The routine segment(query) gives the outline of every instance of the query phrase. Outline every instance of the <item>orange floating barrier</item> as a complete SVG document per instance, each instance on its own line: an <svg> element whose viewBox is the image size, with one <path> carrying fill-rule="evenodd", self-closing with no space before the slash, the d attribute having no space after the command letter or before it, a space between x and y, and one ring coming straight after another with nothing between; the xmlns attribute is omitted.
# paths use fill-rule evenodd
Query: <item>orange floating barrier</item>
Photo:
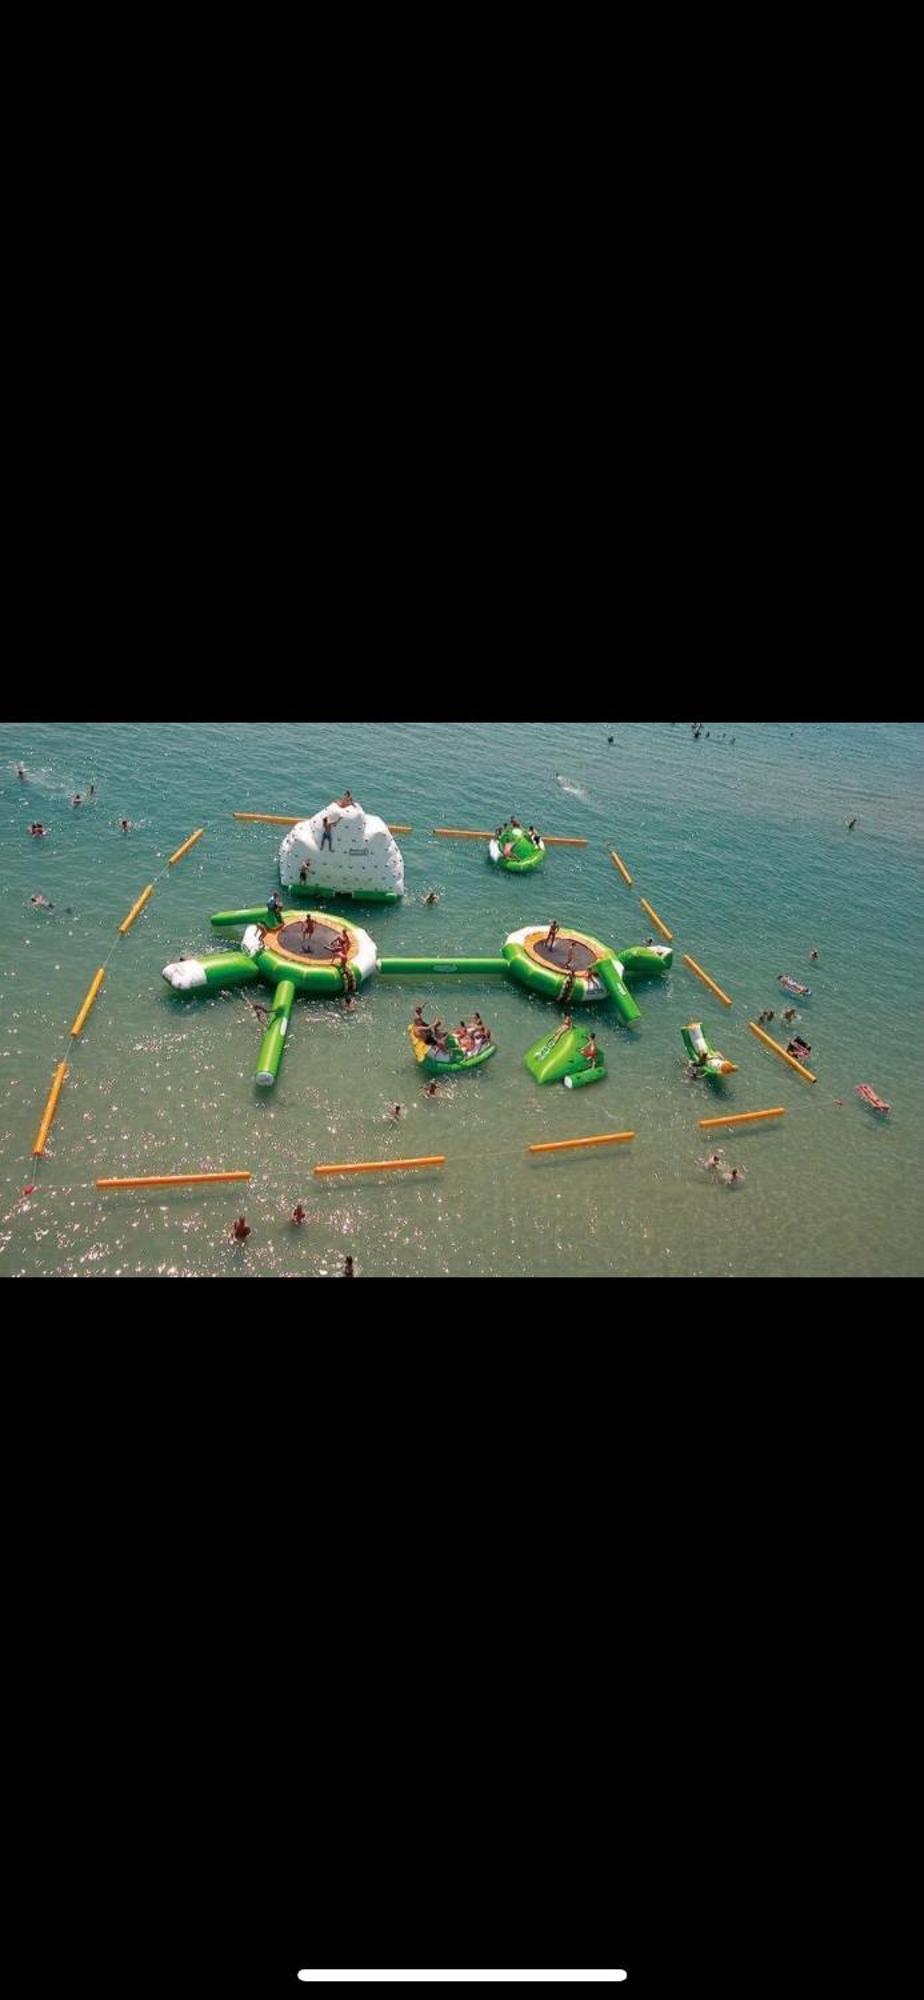
<svg viewBox="0 0 924 2000"><path fill-rule="evenodd" d="M290 826L299 824L302 819L310 817L310 814L291 816L244 812L234 812L232 816L237 820ZM414 831L411 825L388 825L388 830L393 834L409 834Z"/></svg>
<svg viewBox="0 0 924 2000"><path fill-rule="evenodd" d="M752 1032L805 1079L812 1083L817 1080L815 1075L793 1057L772 1038L768 1036L757 1023L749 1020L748 1025Z"/></svg>
<svg viewBox="0 0 924 2000"><path fill-rule="evenodd" d="M432 830L434 835L442 837L471 838L489 840L495 838L494 830L468 830L464 829L436 827ZM586 837L559 837L542 834L541 838L544 845L568 845L584 847L588 844Z"/></svg>
<svg viewBox="0 0 924 2000"><path fill-rule="evenodd" d="M191 1185L207 1183L221 1183L247 1181L252 1177L250 1171L231 1171L227 1172L211 1172L183 1175L99 1178L95 1181L97 1189L105 1190L146 1187Z"/></svg>
<svg viewBox="0 0 924 2000"><path fill-rule="evenodd" d="M83 1003L70 1031L72 1037L78 1036L95 1001L105 977L105 968L100 967L96 973Z"/></svg>
<svg viewBox="0 0 924 2000"><path fill-rule="evenodd" d="M683 954L683 961L694 973L720 1000L724 1004L729 1007L734 1003L701 967L687 954Z"/></svg>
<svg viewBox="0 0 924 2000"><path fill-rule="evenodd" d="M200 828L195 831L184 844L169 857L168 866L172 866L179 861L204 834L205 828Z"/></svg>
<svg viewBox="0 0 924 2000"><path fill-rule="evenodd" d="M67 1063L62 1062L57 1067L43 1114L37 1137L32 1150L33 1158L43 1155L47 1138L56 1110L59 1097L68 1069Z"/></svg>
<svg viewBox="0 0 924 2000"><path fill-rule="evenodd" d="M626 883L631 886L633 879L617 852L611 849L611 858L614 864L620 871Z"/></svg>
<svg viewBox="0 0 924 2000"><path fill-rule="evenodd" d="M655 910L644 898L640 898L641 906L668 941L672 941L673 934L662 921Z"/></svg>
<svg viewBox="0 0 924 2000"><path fill-rule="evenodd" d="M527 1146L526 1151L533 1154L584 1148L600 1145L621 1143L632 1140L636 1135L634 1131L627 1131L618 1133L599 1135L556 1142L546 1142Z"/></svg>
<svg viewBox="0 0 924 2000"><path fill-rule="evenodd" d="M417 1158L353 1163L316 1165L313 1170L314 1174L319 1176L358 1172L359 1173L442 1166L445 1162L446 1156L426 1156Z"/></svg>
<svg viewBox="0 0 924 2000"><path fill-rule="evenodd" d="M785 1107L775 1107L767 1109L733 1115L698 1119L697 1124L703 1129L736 1125L773 1118L784 1115Z"/></svg>
<svg viewBox="0 0 924 2000"><path fill-rule="evenodd" d="M120 934L126 934L132 926L154 892L154 884L150 883L146 888L118 928Z"/></svg>

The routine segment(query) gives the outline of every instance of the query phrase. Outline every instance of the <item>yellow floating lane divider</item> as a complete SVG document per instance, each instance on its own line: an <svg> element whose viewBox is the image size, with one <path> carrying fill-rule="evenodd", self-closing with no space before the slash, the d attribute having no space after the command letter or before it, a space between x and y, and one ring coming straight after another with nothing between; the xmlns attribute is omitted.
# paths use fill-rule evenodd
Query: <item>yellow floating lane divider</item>
<svg viewBox="0 0 924 2000"><path fill-rule="evenodd" d="M360 1173L441 1166L445 1164L446 1156L426 1156L417 1158L353 1163L316 1165L313 1170L314 1174L319 1176L349 1173Z"/></svg>
<svg viewBox="0 0 924 2000"><path fill-rule="evenodd" d="M247 1181L252 1177L250 1171L231 1171L227 1172L210 1172L194 1174L113 1178L97 1178L96 1183L97 1189L105 1190L131 1188L190 1185L208 1183L221 1183Z"/></svg>
<svg viewBox="0 0 924 2000"><path fill-rule="evenodd" d="M683 954L683 961L694 973L720 1000L724 1004L729 1007L733 1004L731 999L724 992L698 964L687 954Z"/></svg>
<svg viewBox="0 0 924 2000"><path fill-rule="evenodd" d="M97 997L105 976L105 968L101 967L96 973L83 1003L70 1031L72 1037L78 1036Z"/></svg>
<svg viewBox="0 0 924 2000"><path fill-rule="evenodd" d="M634 1131L628 1131L553 1142L546 1142L527 1146L526 1151L533 1154L567 1150L620 1143L632 1140L636 1135Z"/></svg>
<svg viewBox="0 0 924 2000"><path fill-rule="evenodd" d="M748 1021L748 1026L755 1035L803 1077L812 1084L817 1080L815 1075L793 1057L778 1043L764 1032L762 1028L752 1021Z"/></svg>
<svg viewBox="0 0 924 2000"><path fill-rule="evenodd" d="M490 840L496 837L493 830L473 830L453 828L436 827L432 830L434 835L444 837L467 838ZM584 847L588 844L586 837L557 837L543 834L541 837L544 845L568 845Z"/></svg>
<svg viewBox="0 0 924 2000"><path fill-rule="evenodd" d="M186 842L182 845L169 857L168 866L174 866L204 834L206 828L198 828L189 838Z"/></svg>
<svg viewBox="0 0 924 2000"><path fill-rule="evenodd" d="M668 941L672 941L673 934L662 921L655 910L644 898L640 898L641 906Z"/></svg>
<svg viewBox="0 0 924 2000"><path fill-rule="evenodd" d="M620 871L626 883L631 886L633 881L632 877L618 854L615 850L611 850L611 858L614 864Z"/></svg>
<svg viewBox="0 0 924 2000"><path fill-rule="evenodd" d="M152 883L148 885L118 928L120 934L126 934L132 926L154 892L154 883Z"/></svg>
<svg viewBox="0 0 924 2000"><path fill-rule="evenodd" d="M730 1126L769 1119L784 1115L785 1107L776 1107L733 1115L698 1119L699 1128L706 1129Z"/></svg>
<svg viewBox="0 0 924 2000"><path fill-rule="evenodd" d="M43 1114L37 1137L32 1150L34 1158L40 1156L44 1153L47 1137L54 1118L60 1093L68 1070L67 1064L62 1062L57 1067Z"/></svg>
<svg viewBox="0 0 924 2000"><path fill-rule="evenodd" d="M292 826L300 823L302 819L311 817L307 814L292 816L244 812L234 812L232 816L238 820ZM388 826L388 830L393 834L409 834L414 831L411 825L397 824ZM179 859L179 854L171 859ZM186 850L181 849L180 853Z"/></svg>

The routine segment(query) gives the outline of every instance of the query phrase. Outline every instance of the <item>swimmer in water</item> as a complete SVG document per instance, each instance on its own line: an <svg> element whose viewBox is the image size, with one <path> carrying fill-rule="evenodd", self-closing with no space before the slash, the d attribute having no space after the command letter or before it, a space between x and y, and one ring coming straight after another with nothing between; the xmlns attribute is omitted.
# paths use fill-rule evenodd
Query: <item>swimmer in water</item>
<svg viewBox="0 0 924 2000"><path fill-rule="evenodd" d="M291 1221L293 1225L299 1226L306 1220L307 1212L301 1203L302 1202L298 1202L292 1212Z"/></svg>
<svg viewBox="0 0 924 2000"><path fill-rule="evenodd" d="M699 1159L697 1163L707 1170L718 1169L722 1164L724 1160L724 1152L720 1149L706 1159Z"/></svg>
<svg viewBox="0 0 924 2000"><path fill-rule="evenodd" d="M732 1167L729 1172L723 1174L722 1177L725 1185L731 1187L736 1187L741 1185L746 1177L744 1170L738 1167Z"/></svg>
<svg viewBox="0 0 924 2000"><path fill-rule="evenodd" d="M30 902L33 907L53 909L54 905L40 893L35 893L30 898Z"/></svg>
<svg viewBox="0 0 924 2000"><path fill-rule="evenodd" d="M440 899L439 895L435 890L430 889L423 895L422 899L423 905L434 905L438 903Z"/></svg>
<svg viewBox="0 0 924 2000"><path fill-rule="evenodd" d="M21 780L26 780L26 774L25 767L19 762L16 767L16 775Z"/></svg>

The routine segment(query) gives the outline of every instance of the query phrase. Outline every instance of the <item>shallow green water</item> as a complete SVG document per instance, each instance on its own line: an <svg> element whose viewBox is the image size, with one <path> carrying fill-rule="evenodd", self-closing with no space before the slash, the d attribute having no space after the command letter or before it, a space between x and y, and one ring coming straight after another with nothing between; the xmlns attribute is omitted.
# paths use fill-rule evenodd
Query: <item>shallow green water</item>
<svg viewBox="0 0 924 2000"><path fill-rule="evenodd" d="M922 1271L924 729L916 725L709 724L710 738L694 742L688 725L35 725L0 730L0 870L12 941L0 973L0 1270L5 1274L333 1274L352 1250L359 1274L918 1274ZM402 840L409 896L397 909L341 907L368 928L382 954L494 954L510 929L556 917L618 946L643 941L651 927L636 899L645 894L674 931L677 966L667 982L635 987L644 1020L631 1035L602 1007L581 1011L607 1055L607 1081L581 1093L535 1086L520 1059L558 1012L520 988L493 979L374 980L349 1016L338 1004L297 1002L279 1085L261 1094L252 1081L261 1032L244 995L175 996L159 976L168 959L228 943L209 927L211 911L259 900L275 885L279 829L234 822L232 809L313 812L348 786L367 809L416 829ZM500 1045L497 1059L425 1099L405 1029L418 999L450 1021L479 1007ZM511 810L550 833L587 835L586 850L553 849L535 876L509 878L489 868L479 844L432 839L434 824L492 827ZM695 1126L698 1114L781 1104L785 1118L720 1141L748 1179L731 1192L695 1164L712 1146ZM248 1189L98 1195L96 1175L252 1167ZM796 1003L819 1082L810 1088L748 1033L747 1017ZM445 1152L442 1172L318 1183L309 1172L314 1161ZM719 1090L685 1081L679 1027L693 1018L741 1070ZM129 937L117 939L116 925L179 842L205 822L207 837L167 876ZM633 1144L528 1162L526 1142L635 1128ZM34 1172L30 1151L56 1062L72 1061L47 1155ZM107 982L79 1044L67 1032L95 969L108 960ZM735 999L730 1013L680 964L687 949ZM781 1001L778 971L812 984L810 1002ZM865 1080L894 1105L881 1121L854 1096ZM228 1245L228 1227L242 1205L254 1229L245 1249ZM615 844L636 879L627 889L608 858ZM68 798L94 779L98 799L74 810ZM300 1195L310 1218L299 1232L287 1220ZM29 907L34 890L55 901L53 913ZM43 842L25 831L33 817L52 828ZM385 1116L395 1099L408 1108L397 1128Z"/></svg>

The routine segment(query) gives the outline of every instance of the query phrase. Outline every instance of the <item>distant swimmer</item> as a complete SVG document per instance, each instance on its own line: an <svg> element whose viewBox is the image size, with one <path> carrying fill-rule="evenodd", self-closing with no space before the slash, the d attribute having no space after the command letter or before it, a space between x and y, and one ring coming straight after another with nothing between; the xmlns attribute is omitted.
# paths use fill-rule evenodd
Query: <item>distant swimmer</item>
<svg viewBox="0 0 924 2000"><path fill-rule="evenodd" d="M422 900L423 904L428 906L437 904L440 900L439 894L435 890L430 889L423 895Z"/></svg>
<svg viewBox="0 0 924 2000"><path fill-rule="evenodd" d="M42 837L46 836L49 830L40 822L32 822L29 828L30 834L34 837Z"/></svg>
<svg viewBox="0 0 924 2000"><path fill-rule="evenodd" d="M613 736L609 736L607 739L608 744L612 745L615 740Z"/></svg>
<svg viewBox="0 0 924 2000"><path fill-rule="evenodd" d="M126 818L122 818L120 821L120 829L123 833L127 833L131 828L133 823Z"/></svg>
<svg viewBox="0 0 924 2000"><path fill-rule="evenodd" d="M846 823L848 830L853 830L858 822L858 816L856 816Z"/></svg>
<svg viewBox="0 0 924 2000"><path fill-rule="evenodd" d="M299 1226L306 1220L307 1212L301 1202L298 1202L293 1210L291 1217L291 1221L293 1225Z"/></svg>
<svg viewBox="0 0 924 2000"><path fill-rule="evenodd" d="M403 1114L403 1108L400 1103L396 1103L389 1111L387 1115L391 1120L397 1123Z"/></svg>
<svg viewBox="0 0 924 2000"><path fill-rule="evenodd" d="M79 793L71 796L70 804L75 807L81 805L83 802L81 795Z"/></svg>
<svg viewBox="0 0 924 2000"><path fill-rule="evenodd" d="M697 1163L707 1170L711 1170L718 1169L722 1164L724 1160L724 1152L720 1149L705 1159L699 1159Z"/></svg>
<svg viewBox="0 0 924 2000"><path fill-rule="evenodd" d="M425 1095L429 1098L435 1098L438 1094L436 1079L432 1079L427 1085L425 1091Z"/></svg>
<svg viewBox="0 0 924 2000"><path fill-rule="evenodd" d="M96 788L94 783L91 783L88 792L88 796L92 798L96 795Z"/></svg>
<svg viewBox="0 0 924 2000"><path fill-rule="evenodd" d="M728 1172L723 1174L722 1178L726 1186L733 1187L740 1186L746 1177L745 1170L738 1167L732 1167Z"/></svg>
<svg viewBox="0 0 924 2000"><path fill-rule="evenodd" d="M35 893L30 898L30 904L36 907L41 908L53 909L54 905L40 893Z"/></svg>
<svg viewBox="0 0 924 2000"><path fill-rule="evenodd" d="M819 954L816 948L811 950L810 957L810 961L817 962L819 959Z"/></svg>
<svg viewBox="0 0 924 2000"><path fill-rule="evenodd" d="M16 775L21 780L25 780L27 774L24 766L19 762L16 767Z"/></svg>
<svg viewBox="0 0 924 2000"><path fill-rule="evenodd" d="M344 1263L344 1269L342 1274L344 1278L351 1278L355 1277L354 1262L352 1255L346 1255Z"/></svg>
<svg viewBox="0 0 924 2000"><path fill-rule="evenodd" d="M244 1243L252 1230L246 1220L246 1216L241 1215L234 1223L231 1234L231 1241Z"/></svg>

